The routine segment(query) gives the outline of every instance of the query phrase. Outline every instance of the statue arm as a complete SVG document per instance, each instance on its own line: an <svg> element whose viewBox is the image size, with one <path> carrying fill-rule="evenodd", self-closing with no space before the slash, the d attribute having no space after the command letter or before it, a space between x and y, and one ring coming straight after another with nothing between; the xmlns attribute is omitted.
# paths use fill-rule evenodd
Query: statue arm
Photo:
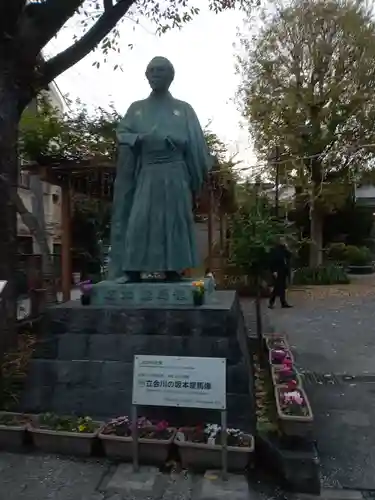
<svg viewBox="0 0 375 500"><path fill-rule="evenodd" d="M186 154L186 161L189 172L191 183L191 189L194 194L198 193L202 188L207 175L211 169L213 164L213 159L209 152L202 128L201 127L197 116L192 107L188 104L186 104L186 115L188 135L188 142Z"/></svg>

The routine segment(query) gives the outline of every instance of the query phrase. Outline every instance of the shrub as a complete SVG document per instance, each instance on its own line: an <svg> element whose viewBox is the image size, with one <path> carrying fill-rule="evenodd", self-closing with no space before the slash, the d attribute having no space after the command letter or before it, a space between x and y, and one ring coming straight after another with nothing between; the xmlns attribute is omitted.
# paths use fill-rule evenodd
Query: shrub
<svg viewBox="0 0 375 500"><path fill-rule="evenodd" d="M320 266L315 268L303 267L296 270L293 279L293 284L300 285L323 285L344 284L348 284L350 281L346 272L342 266L332 265L327 266Z"/></svg>
<svg viewBox="0 0 375 500"><path fill-rule="evenodd" d="M334 261L334 262L351 266L366 266L372 263L372 254L369 248L362 246L346 245L343 243L331 243L326 249L326 254L329 260Z"/></svg>
<svg viewBox="0 0 375 500"><path fill-rule="evenodd" d="M360 247L350 245L347 246L345 251L346 259L347 264L351 266L366 266L372 263L372 253L368 248L364 246Z"/></svg>
<svg viewBox="0 0 375 500"><path fill-rule="evenodd" d="M347 247L346 247L345 243L331 243L325 250L326 256L327 254L328 259L337 262L342 263L346 262L346 251Z"/></svg>

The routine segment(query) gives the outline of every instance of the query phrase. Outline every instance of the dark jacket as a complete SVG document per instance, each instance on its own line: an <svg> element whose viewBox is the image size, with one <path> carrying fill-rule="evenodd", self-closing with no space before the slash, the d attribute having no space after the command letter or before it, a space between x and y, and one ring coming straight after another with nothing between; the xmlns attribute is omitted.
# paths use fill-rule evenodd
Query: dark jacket
<svg viewBox="0 0 375 500"><path fill-rule="evenodd" d="M276 272L285 276L288 276L290 272L291 253L285 245L279 244L273 248L270 253L269 266L272 273Z"/></svg>

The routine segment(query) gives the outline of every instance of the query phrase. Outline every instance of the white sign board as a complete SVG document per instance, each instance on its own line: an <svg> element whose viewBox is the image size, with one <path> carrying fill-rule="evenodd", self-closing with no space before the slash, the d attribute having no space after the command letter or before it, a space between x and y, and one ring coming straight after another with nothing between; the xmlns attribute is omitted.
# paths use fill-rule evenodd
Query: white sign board
<svg viewBox="0 0 375 500"><path fill-rule="evenodd" d="M182 407L199 408L222 410L226 410L226 358L218 358L179 357L163 356L154 356L140 355L134 357L133 390L133 405Z"/></svg>

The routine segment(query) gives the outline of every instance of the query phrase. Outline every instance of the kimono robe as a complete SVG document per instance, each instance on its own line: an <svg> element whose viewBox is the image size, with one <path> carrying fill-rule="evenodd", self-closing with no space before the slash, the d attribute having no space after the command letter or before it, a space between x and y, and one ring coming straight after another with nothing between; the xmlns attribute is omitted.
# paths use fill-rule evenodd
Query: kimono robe
<svg viewBox="0 0 375 500"><path fill-rule="evenodd" d="M110 279L114 279L129 271L153 272L174 271L180 272L184 269L198 267L199 264L195 238L195 228L192 209L192 196L201 189L212 162L203 133L195 112L189 104L175 99L168 93L162 97L151 94L149 98L133 103L120 123L117 132L119 147L117 174L115 181L111 233L111 258L109 272Z"/></svg>

